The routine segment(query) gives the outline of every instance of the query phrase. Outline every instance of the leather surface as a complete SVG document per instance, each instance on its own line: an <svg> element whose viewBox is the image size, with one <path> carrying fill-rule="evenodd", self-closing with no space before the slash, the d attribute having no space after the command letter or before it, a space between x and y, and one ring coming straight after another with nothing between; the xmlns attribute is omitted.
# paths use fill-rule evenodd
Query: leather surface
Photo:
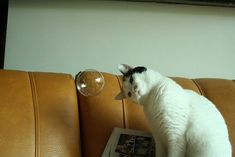
<svg viewBox="0 0 235 157"><path fill-rule="evenodd" d="M100 157L114 127L128 128L149 131L149 127L144 116L142 107L126 100L115 100L114 97L120 92L121 84L119 76L103 73L106 82L103 90L99 95L92 97L85 97L79 94L77 96L74 79L69 74L63 74L36 72L28 72L18 71L0 70L0 157L81 157L81 152L83 157ZM235 82L231 80L219 79L191 79L175 77L173 79L177 82L184 88L193 90L211 100L221 112L225 119L229 129L230 139L233 146L235 142Z"/></svg>
<svg viewBox="0 0 235 157"><path fill-rule="evenodd" d="M81 157L79 126L77 102L76 90L73 78L69 75L65 74L45 73L31 73L16 71L1 70L0 73L0 156L3 157Z"/></svg>
<svg viewBox="0 0 235 157"><path fill-rule="evenodd" d="M34 154L35 148L35 134L34 113L33 102L29 77L28 77L27 73L23 72L13 72L1 71L0 74L0 153L2 157L32 157L36 155Z"/></svg>
<svg viewBox="0 0 235 157"><path fill-rule="evenodd" d="M114 127L121 127L149 131L149 128L147 123L141 106L132 103L126 100L118 101L113 99L120 91L120 78L117 76L105 73L104 74L106 84L104 89L100 95L93 97L86 97L79 95L79 107L81 112L80 116L81 120L82 144L83 152L83 157L97 157L101 156L104 149L111 133ZM229 129L230 139L233 145L235 145L235 84L232 80L216 79L195 79L193 80L185 78L174 77L172 78L184 88L193 90L202 95L203 95L215 103L215 104L221 112L224 117ZM234 152L232 156L235 156Z"/></svg>
<svg viewBox="0 0 235 157"><path fill-rule="evenodd" d="M103 91L99 95L92 97L86 97L82 95L79 95L79 105L80 113L81 129L82 145L83 157L100 157L103 151L110 134L111 134L113 127L124 127L123 104L121 101L114 100L114 98L120 90L120 86L117 77L113 75L104 73L105 81L105 85Z"/></svg>

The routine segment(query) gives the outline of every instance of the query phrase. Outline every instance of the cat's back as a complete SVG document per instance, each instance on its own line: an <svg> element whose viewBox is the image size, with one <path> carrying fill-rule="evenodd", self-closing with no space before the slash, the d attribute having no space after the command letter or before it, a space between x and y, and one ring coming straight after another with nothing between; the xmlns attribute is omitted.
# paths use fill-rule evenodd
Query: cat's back
<svg viewBox="0 0 235 157"><path fill-rule="evenodd" d="M210 157L216 155L216 157L220 154L221 155L226 157L230 157L231 155L231 146L228 135L228 130L224 119L222 115L213 103L203 96L200 95L194 92L189 90L185 90L189 98L189 103L191 110L188 127L187 129L186 138L189 144L189 148L190 154L194 154L191 152L196 152L199 150L204 150L204 153L209 153Z"/></svg>
<svg viewBox="0 0 235 157"><path fill-rule="evenodd" d="M187 94L190 108L191 108L191 117L193 121L197 121L203 123L209 123L209 126L214 125L212 124L219 125L223 125L223 127L226 127L225 122L222 115L216 107L216 105L214 104L209 100L203 96L196 93L196 92L189 90L185 90Z"/></svg>

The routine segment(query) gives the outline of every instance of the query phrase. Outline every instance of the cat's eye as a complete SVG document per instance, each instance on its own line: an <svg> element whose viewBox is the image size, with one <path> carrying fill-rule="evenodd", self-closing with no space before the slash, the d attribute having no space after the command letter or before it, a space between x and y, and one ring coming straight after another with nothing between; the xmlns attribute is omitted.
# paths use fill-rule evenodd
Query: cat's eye
<svg viewBox="0 0 235 157"><path fill-rule="evenodd" d="M131 97L132 96L131 92L128 92L128 97Z"/></svg>

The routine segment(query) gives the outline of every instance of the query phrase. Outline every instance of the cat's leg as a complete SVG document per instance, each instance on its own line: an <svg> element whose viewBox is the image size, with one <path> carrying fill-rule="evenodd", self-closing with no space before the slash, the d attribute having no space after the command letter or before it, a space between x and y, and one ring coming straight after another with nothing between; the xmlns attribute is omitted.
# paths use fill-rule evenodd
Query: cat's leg
<svg viewBox="0 0 235 157"><path fill-rule="evenodd" d="M177 140L173 141L172 140L169 144L168 151L168 157L185 157L186 149L186 142L184 138L182 137Z"/></svg>
<svg viewBox="0 0 235 157"><path fill-rule="evenodd" d="M163 145L161 141L159 140L155 140L155 148L156 154L155 152L156 156L157 157L166 157L165 152L164 146Z"/></svg>

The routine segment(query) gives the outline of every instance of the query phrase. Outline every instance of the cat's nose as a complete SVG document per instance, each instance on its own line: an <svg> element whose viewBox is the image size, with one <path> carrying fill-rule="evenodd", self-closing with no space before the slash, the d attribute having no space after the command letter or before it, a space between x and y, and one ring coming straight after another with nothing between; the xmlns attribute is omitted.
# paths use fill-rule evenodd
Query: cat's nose
<svg viewBox="0 0 235 157"><path fill-rule="evenodd" d="M133 92L137 92L137 88L138 88L136 84L133 88Z"/></svg>

